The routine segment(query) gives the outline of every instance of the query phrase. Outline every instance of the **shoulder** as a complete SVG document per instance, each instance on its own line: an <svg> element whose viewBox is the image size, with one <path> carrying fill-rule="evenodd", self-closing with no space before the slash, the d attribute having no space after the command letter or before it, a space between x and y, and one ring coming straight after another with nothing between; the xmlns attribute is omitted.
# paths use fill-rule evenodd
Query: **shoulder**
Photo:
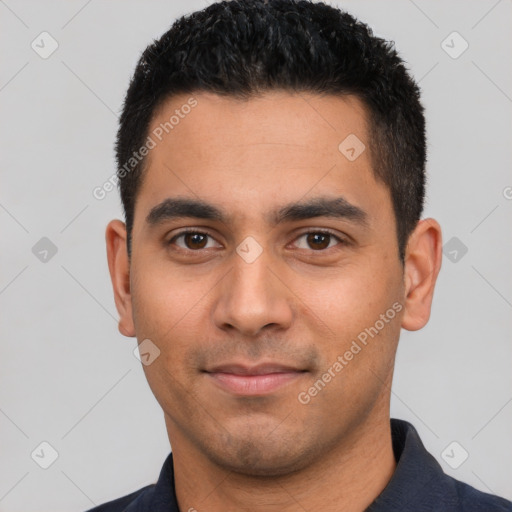
<svg viewBox="0 0 512 512"><path fill-rule="evenodd" d="M123 497L118 498L114 500L107 502L86 511L87 512L125 512L130 505L134 505L143 498L146 498L153 490L156 484L151 484L140 489Z"/></svg>
<svg viewBox="0 0 512 512"><path fill-rule="evenodd" d="M482 492L471 486L461 481L448 477L452 481L458 500L461 511L468 512L480 512L485 510L487 512L512 512L512 502L504 498L494 495Z"/></svg>
<svg viewBox="0 0 512 512"><path fill-rule="evenodd" d="M393 448L397 465L391 480L383 491L369 508L368 512L379 512L391 510L412 510L419 512L512 512L512 502L498 496L480 491L468 484L452 477L445 473L439 463L432 454L427 451L413 425L403 420L391 419L391 424Z"/></svg>
<svg viewBox="0 0 512 512"><path fill-rule="evenodd" d="M174 512L178 511L174 489L173 457L171 452L167 457L163 465L157 482L143 487L138 490L120 498L107 502L88 510L87 512L155 512L159 511Z"/></svg>

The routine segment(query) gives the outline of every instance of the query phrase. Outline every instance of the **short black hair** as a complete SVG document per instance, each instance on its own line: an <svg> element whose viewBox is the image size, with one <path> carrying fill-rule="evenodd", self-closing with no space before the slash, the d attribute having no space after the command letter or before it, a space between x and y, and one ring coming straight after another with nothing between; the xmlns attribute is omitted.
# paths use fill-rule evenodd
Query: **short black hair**
<svg viewBox="0 0 512 512"><path fill-rule="evenodd" d="M131 255L131 238L137 192L140 188L146 158L132 158L135 153L146 143L150 124L158 107L172 96L204 91L240 99L249 99L270 90L356 96L364 103L368 114L369 148L374 176L389 188L395 214L399 256L403 264L407 240L422 214L425 191L426 141L424 110L420 102L420 91L391 42L375 36L370 28L347 13L324 3L305 0L231 0L214 3L204 9L181 17L174 22L170 29L146 48L137 65L125 98L116 143L117 175L128 233L127 250Z"/></svg>

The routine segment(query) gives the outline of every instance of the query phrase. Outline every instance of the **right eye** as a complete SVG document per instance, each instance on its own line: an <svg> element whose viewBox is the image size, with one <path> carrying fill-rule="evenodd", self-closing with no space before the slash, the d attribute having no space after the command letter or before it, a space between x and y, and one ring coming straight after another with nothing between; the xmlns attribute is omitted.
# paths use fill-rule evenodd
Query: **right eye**
<svg viewBox="0 0 512 512"><path fill-rule="evenodd" d="M202 249L211 248L207 246L207 241L208 237L213 239L209 233L196 230L188 229L180 232L174 236L169 240L168 244L171 245L176 244L181 250L196 252ZM183 239L184 246L175 243L178 239Z"/></svg>

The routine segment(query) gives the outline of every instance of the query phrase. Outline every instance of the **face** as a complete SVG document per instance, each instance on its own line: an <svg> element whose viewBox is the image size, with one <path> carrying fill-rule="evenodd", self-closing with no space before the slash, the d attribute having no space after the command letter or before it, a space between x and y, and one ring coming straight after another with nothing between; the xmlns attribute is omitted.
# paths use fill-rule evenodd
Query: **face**
<svg viewBox="0 0 512 512"><path fill-rule="evenodd" d="M276 475L299 469L319 459L335 447L351 441L364 423L389 414L389 390L395 353L404 312L405 287L404 270L398 256L395 221L389 190L373 176L365 108L357 98L271 92L246 102L205 93L193 94L197 104L193 109L183 109L190 96L174 96L155 114L149 133L153 133L177 111L188 111L150 151L143 181L136 201L128 288L120 309L122 333L150 341L151 352L159 356L143 368L151 388L163 410L173 450L185 446L224 468L244 474Z"/></svg>

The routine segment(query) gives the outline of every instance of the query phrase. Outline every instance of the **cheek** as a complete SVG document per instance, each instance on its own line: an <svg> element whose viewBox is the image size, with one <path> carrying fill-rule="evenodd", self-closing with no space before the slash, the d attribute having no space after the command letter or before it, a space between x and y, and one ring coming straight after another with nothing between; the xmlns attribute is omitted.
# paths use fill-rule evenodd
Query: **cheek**
<svg viewBox="0 0 512 512"><path fill-rule="evenodd" d="M145 270L134 275L132 290L134 317L138 339L142 336L150 338L154 336L157 340L162 337L172 336L174 331L182 329L191 323L204 305L201 300L210 286L202 279L193 279L187 277L186 270L180 270L179 272L160 260L157 264L152 265L147 263L138 265Z"/></svg>
<svg viewBox="0 0 512 512"><path fill-rule="evenodd" d="M341 335L343 340L345 333L354 333L355 330L364 328L378 320L380 315L390 308L399 295L397 286L398 282L393 270L381 264L364 265L359 263L344 268L327 279L316 283L316 288L304 287L300 295L304 297L304 301L317 316L319 321L323 321L332 332ZM300 290L300 284L298 280L296 285Z"/></svg>
<svg viewBox="0 0 512 512"><path fill-rule="evenodd" d="M334 417L340 422L345 421L349 410L356 417L366 414L373 407L390 377L400 330L400 304L398 300L396 277L392 276L393 271L388 268L382 279L377 279L375 274L353 267L346 276L331 280L329 287L324 288L324 293L316 295L316 305L310 304L315 313L316 325L326 324L330 338L315 330L315 342L322 353L322 364L304 392L311 390L315 395L311 403L320 410L328 410L330 426ZM343 404L342 408L332 407L332 404Z"/></svg>
<svg viewBox="0 0 512 512"><path fill-rule="evenodd" d="M307 292L309 310L305 309L301 313L301 318L308 318L314 324L312 330L318 350L322 352L323 365L322 372L332 366L340 356L344 359L343 379L338 379L334 389L346 378L350 382L359 382L363 385L365 379L376 378L369 371L384 377L393 361L400 330L400 312L403 308L400 303L400 289L401 283L399 261L395 266L385 257L371 257L343 269L316 288L316 293Z"/></svg>
<svg viewBox="0 0 512 512"><path fill-rule="evenodd" d="M159 356L152 364L144 367L149 384L158 397L158 389L167 389L170 394L179 394L180 390L190 379L195 370L190 363L189 353L196 347L204 344L209 331L205 318L207 314L206 295L211 286L204 286L192 283L187 283L177 278L154 274L152 278L147 273L144 280L140 280L132 291L134 304L133 311L135 327L139 343L148 337L159 349Z"/></svg>
<svg viewBox="0 0 512 512"><path fill-rule="evenodd" d="M143 367L150 388L164 410L169 410L180 403L185 415L191 413L188 408L191 378L195 370L191 365L187 356L192 348L201 342L201 336L205 336L208 331L205 322L205 293L210 287L205 288L188 282L173 275L165 275L161 272L146 270L143 277L135 281L136 285L132 289L134 321L138 340L150 339L159 350L159 355L152 363Z"/></svg>

